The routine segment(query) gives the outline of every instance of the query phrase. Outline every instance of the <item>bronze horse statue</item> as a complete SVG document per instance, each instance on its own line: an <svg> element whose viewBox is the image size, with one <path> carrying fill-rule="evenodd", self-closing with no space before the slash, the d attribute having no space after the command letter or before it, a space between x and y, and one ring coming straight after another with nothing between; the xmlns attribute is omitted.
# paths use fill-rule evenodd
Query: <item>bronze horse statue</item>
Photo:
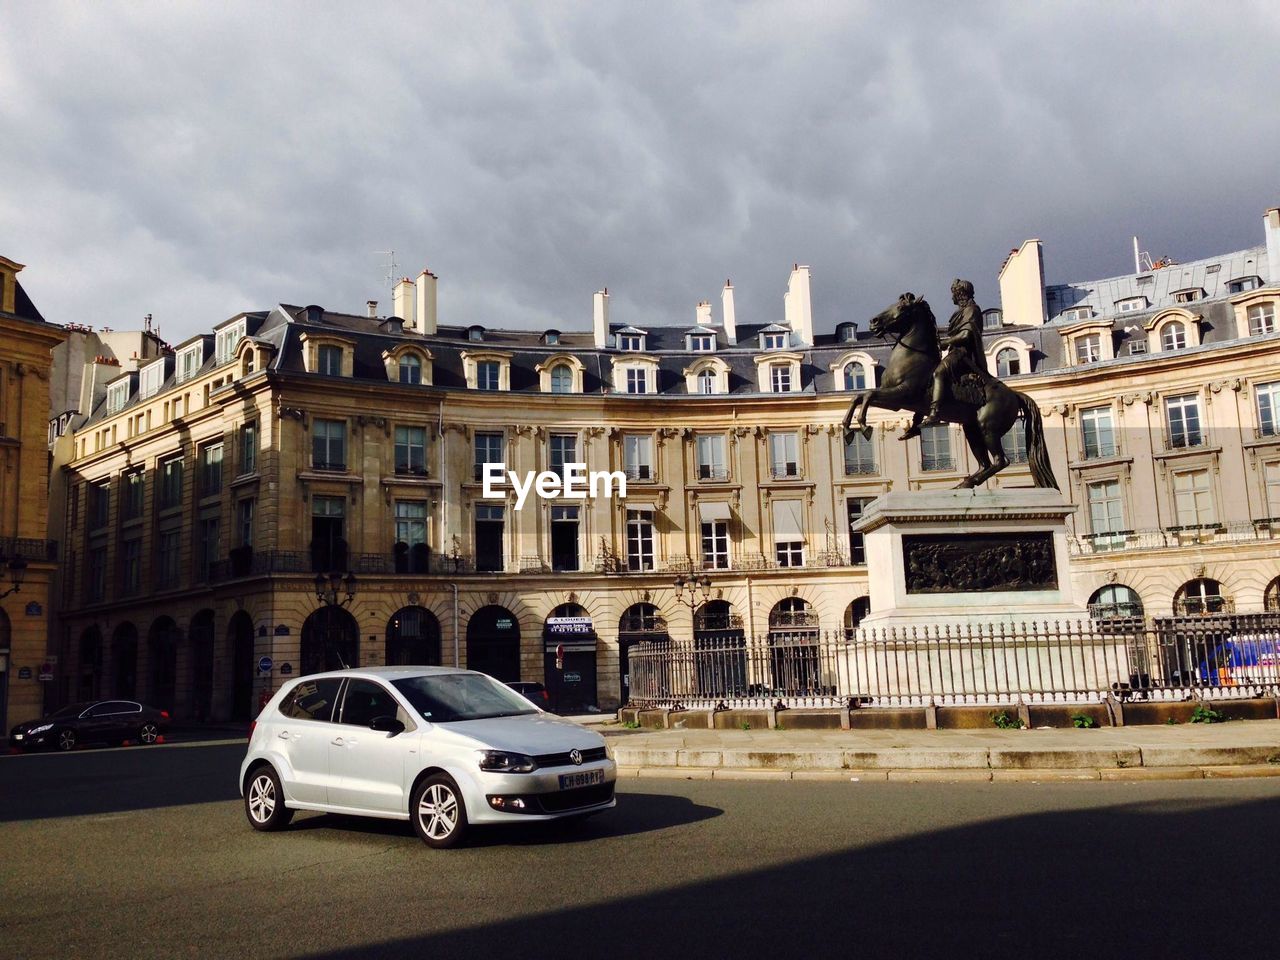
<svg viewBox="0 0 1280 960"><path fill-rule="evenodd" d="M894 346L878 388L858 393L843 420L846 441L853 430L871 436L865 419L869 407L914 411L917 424L930 402L932 377L942 358L935 318L927 302L908 293L871 320L871 332L878 337L894 339ZM972 373L965 376L981 378L974 388L980 392L981 403L963 403L950 394L939 407L940 419L961 425L979 469L959 482L958 488L974 488L1009 465L1000 440L1021 415L1025 421L1025 436L1029 467L1036 486L1057 488L1045 443L1041 414L1032 398L1010 388L992 375Z"/></svg>

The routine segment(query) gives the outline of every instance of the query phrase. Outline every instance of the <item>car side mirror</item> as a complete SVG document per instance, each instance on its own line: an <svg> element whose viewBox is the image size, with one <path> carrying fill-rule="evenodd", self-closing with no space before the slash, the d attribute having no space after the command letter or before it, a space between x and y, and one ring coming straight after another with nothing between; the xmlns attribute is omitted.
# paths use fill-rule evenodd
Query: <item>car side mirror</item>
<svg viewBox="0 0 1280 960"><path fill-rule="evenodd" d="M370 728L374 731L387 733L394 735L401 733L405 730L405 726L403 722L396 718L391 716L376 716L370 723Z"/></svg>

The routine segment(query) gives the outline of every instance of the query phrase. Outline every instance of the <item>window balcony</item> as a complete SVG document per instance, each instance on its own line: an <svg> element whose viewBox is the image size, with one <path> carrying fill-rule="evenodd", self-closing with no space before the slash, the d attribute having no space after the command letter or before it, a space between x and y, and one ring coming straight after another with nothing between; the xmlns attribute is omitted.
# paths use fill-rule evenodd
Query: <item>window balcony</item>
<svg viewBox="0 0 1280 960"><path fill-rule="evenodd" d="M786 463L784 464L775 464L771 466L771 477L776 480L795 479L799 479L801 474L797 463Z"/></svg>
<svg viewBox="0 0 1280 960"><path fill-rule="evenodd" d="M921 470L927 472L941 472L955 470L953 456L949 455L923 455L921 461Z"/></svg>
<svg viewBox="0 0 1280 960"><path fill-rule="evenodd" d="M878 474L877 466L874 460L860 459L845 459L844 464L844 474L846 477L855 476L868 476Z"/></svg>
<svg viewBox="0 0 1280 960"><path fill-rule="evenodd" d="M698 470L698 480L704 482L725 482L729 480L729 472L727 467L715 465L699 465Z"/></svg>
<svg viewBox="0 0 1280 960"><path fill-rule="evenodd" d="M337 461L329 461L313 460L312 469L319 471L344 472L348 469L345 462Z"/></svg>

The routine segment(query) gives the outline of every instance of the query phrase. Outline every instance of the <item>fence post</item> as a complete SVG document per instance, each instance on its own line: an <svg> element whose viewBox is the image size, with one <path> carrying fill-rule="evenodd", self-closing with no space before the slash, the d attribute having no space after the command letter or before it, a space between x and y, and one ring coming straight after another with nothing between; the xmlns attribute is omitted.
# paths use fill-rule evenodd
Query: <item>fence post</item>
<svg viewBox="0 0 1280 960"><path fill-rule="evenodd" d="M1104 700L1111 726L1116 727L1124 727L1124 715L1123 704L1115 697L1113 693L1107 692Z"/></svg>

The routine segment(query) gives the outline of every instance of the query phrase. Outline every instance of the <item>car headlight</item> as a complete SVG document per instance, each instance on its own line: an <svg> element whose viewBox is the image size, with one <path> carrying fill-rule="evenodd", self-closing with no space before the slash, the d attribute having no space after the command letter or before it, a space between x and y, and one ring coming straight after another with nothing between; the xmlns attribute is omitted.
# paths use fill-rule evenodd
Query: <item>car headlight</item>
<svg viewBox="0 0 1280 960"><path fill-rule="evenodd" d="M494 772L531 772L538 767L533 757L523 754L497 750L484 750L479 752L479 765L482 770Z"/></svg>
<svg viewBox="0 0 1280 960"><path fill-rule="evenodd" d="M54 724L50 723L37 726L28 730L28 735L33 735L45 732L52 729L53 725Z"/></svg>

